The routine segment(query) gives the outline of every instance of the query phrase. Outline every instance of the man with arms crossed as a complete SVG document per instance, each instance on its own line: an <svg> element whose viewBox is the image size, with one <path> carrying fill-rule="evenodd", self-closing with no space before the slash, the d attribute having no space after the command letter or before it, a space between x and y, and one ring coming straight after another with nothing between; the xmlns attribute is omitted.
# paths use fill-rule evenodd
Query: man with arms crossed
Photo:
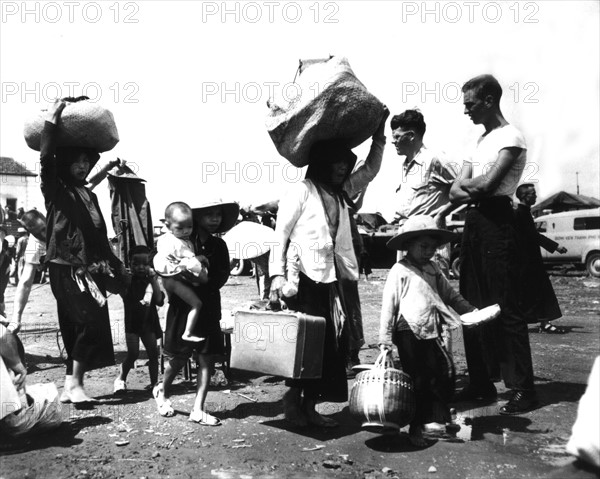
<svg viewBox="0 0 600 479"><path fill-rule="evenodd" d="M452 187L449 199L456 204L469 204L464 228L461 249L460 293L472 304L480 309L498 302L501 308L501 316L487 325L463 330L470 385L458 395L458 400L495 400L497 394L494 382L499 367L506 387L512 390L512 397L498 412L507 415L524 413L537 405L526 315L522 310L519 299L522 288L520 269L523 250L516 226L511 199L518 185L526 163L526 145L523 135L505 119L500 109L501 87L493 75L480 75L463 84L464 111L474 123L484 125L485 131L479 139L472 159L465 162L457 180Z"/></svg>

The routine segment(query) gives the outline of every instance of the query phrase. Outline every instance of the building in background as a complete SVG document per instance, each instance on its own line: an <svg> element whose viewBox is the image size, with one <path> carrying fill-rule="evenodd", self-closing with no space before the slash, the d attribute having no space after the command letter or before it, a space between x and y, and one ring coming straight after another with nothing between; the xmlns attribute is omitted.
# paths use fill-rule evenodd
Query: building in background
<svg viewBox="0 0 600 479"><path fill-rule="evenodd" d="M21 207L26 211L33 208L43 209L43 198L40 191L40 186L39 179L37 174L29 170L22 164L9 157L0 157L0 206L2 209L2 214L0 214L0 222L4 222L9 234L15 234L20 225L16 220L17 216L17 212Z"/></svg>

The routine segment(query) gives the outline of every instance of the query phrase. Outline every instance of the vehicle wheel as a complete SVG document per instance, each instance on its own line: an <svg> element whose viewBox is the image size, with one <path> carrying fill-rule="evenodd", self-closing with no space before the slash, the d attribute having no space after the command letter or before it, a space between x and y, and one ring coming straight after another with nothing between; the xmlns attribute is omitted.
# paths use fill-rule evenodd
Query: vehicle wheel
<svg viewBox="0 0 600 479"><path fill-rule="evenodd" d="M230 264L230 274L234 276L240 276L243 272L245 268L245 261L242 259L233 259Z"/></svg>
<svg viewBox="0 0 600 479"><path fill-rule="evenodd" d="M588 255L586 262L586 268L589 274L594 277L600 277L600 252L593 252Z"/></svg>
<svg viewBox="0 0 600 479"><path fill-rule="evenodd" d="M452 260L451 265L451 271L455 279L459 279L460 275L460 256L457 256Z"/></svg>

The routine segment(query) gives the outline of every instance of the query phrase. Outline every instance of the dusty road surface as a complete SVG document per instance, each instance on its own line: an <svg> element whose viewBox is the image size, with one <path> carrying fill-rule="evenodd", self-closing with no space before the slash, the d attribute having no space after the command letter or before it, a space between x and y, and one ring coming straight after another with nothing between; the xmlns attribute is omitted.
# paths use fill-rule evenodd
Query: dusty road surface
<svg viewBox="0 0 600 479"><path fill-rule="evenodd" d="M171 418L160 417L150 393L143 388L150 382L142 359L128 379L129 394L123 398L111 395L118 365L90 372L86 379L87 391L103 401L88 411L63 405L64 424L56 431L36 437L0 441L0 478L124 478L187 477L242 478L260 477L469 478L541 478L571 460L564 451L576 414L577 401L583 393L595 356L599 354L600 306L600 282L572 270L551 276L565 316L556 322L570 331L564 335L541 334L530 326L536 385L541 403L540 408L521 416L507 417L496 414L508 395L499 382L500 401L477 408L465 403L457 406L459 430L456 436L429 436L429 446L419 450L409 444L405 429L397 436L381 436L362 430L349 414L347 404L320 403L319 410L339 420L341 427L331 430L320 429L294 430L283 421L281 397L286 387L281 379L236 372L229 383L218 370L208 397L208 409L223 421L220 427L205 427L187 421L193 399L193 383L180 376L175 384L173 403L177 414ZM57 343L56 307L48 285L35 285L20 334L27 352L28 383L53 382L61 389L64 371ZM365 364L375 359L380 298L387 270L376 270L369 283L361 280L360 286L367 343L359 355ZM256 285L251 277L232 277L222 291L224 309L229 309L256 298ZM117 364L123 360L125 348L120 298L109 297ZM459 336L455 337L454 355L458 376L457 386L464 385L466 364ZM7 303L10 313L15 287L8 286Z"/></svg>

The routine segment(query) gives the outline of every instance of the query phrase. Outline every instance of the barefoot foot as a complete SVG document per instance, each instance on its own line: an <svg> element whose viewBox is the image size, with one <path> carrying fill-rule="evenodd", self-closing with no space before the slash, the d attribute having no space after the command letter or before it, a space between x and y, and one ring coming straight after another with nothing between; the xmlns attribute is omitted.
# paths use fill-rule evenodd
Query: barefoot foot
<svg viewBox="0 0 600 479"><path fill-rule="evenodd" d="M284 416L286 420L296 427L306 427L308 424L308 420L301 407L300 391L295 388L290 388L284 395L283 400L284 412Z"/></svg>
<svg viewBox="0 0 600 479"><path fill-rule="evenodd" d="M423 436L423 431L421 426L411 426L409 429L409 440L412 445L416 447L425 447L427 444Z"/></svg>
<svg viewBox="0 0 600 479"><path fill-rule="evenodd" d="M82 386L73 386L67 393L70 400L73 404L92 403L97 401L95 399L88 396Z"/></svg>
<svg viewBox="0 0 600 479"><path fill-rule="evenodd" d="M320 414L316 411L316 402L311 399L305 399L303 403L303 411L307 419L308 424L320 427L332 428L340 425L336 421Z"/></svg>
<svg viewBox="0 0 600 479"><path fill-rule="evenodd" d="M333 419L327 417L320 414L315 411L307 412L308 423L312 425L320 427L333 428L339 426L339 423Z"/></svg>

